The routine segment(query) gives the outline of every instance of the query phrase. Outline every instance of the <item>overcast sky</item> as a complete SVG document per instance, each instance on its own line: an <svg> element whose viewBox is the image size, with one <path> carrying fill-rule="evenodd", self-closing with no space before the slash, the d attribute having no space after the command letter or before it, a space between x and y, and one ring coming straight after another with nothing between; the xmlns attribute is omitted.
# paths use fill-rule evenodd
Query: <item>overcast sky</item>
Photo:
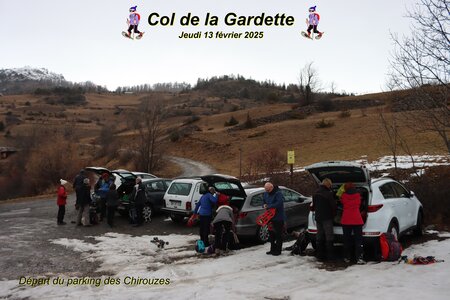
<svg viewBox="0 0 450 300"><path fill-rule="evenodd" d="M63 1L59 0L0 0L0 34L2 41L0 49L0 68L11 68L27 66L44 67L54 72L63 74L67 80L78 82L89 80L114 90L117 86L176 81L194 84L198 78L235 74L258 80L270 80L280 83L297 83L300 69L308 62L313 61L326 91L334 81L338 91L363 93L380 91L384 89L389 64L388 59L393 46L389 33L409 34L409 21L405 16L407 6L413 4L413 0L351 0L347 1L325 0L312 1L292 0L223 0L154 0L150 1L92 0ZM230 11L243 16L284 14L295 18L294 26L225 26L224 17ZM181 32L227 32L264 31L263 39L178 39ZM320 18L319 30L325 32L323 39L311 41L302 37L299 32L306 29L305 20L311 5L316 5ZM140 30L145 32L144 38L138 41L125 39L121 34L127 27L126 20L129 14L129 7L135 5L141 16ZM171 26L149 26L148 17L153 11L163 15L175 14L175 24ZM180 17L190 12L200 18L200 26L180 26ZM219 26L207 26L203 23L208 12L219 17Z"/></svg>

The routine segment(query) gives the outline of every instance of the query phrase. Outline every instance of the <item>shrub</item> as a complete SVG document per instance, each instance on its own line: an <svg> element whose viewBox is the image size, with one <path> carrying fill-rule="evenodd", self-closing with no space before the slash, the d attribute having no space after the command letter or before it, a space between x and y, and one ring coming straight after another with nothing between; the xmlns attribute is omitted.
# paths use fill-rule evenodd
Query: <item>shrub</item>
<svg viewBox="0 0 450 300"><path fill-rule="evenodd" d="M179 132L175 130L176 131L172 131L169 136L170 141L173 142L177 142L180 138L180 134Z"/></svg>
<svg viewBox="0 0 450 300"><path fill-rule="evenodd" d="M201 119L200 118L200 117L196 115L192 115L192 116L187 118L184 122L184 125L192 124L193 123Z"/></svg>
<svg viewBox="0 0 450 300"><path fill-rule="evenodd" d="M317 123L316 124L316 128L320 129L323 128L328 128L334 126L334 122L330 120L328 121L324 119L323 119Z"/></svg>
<svg viewBox="0 0 450 300"><path fill-rule="evenodd" d="M351 112L347 110L343 111L341 111L339 115L339 118L347 118L351 116Z"/></svg>
<svg viewBox="0 0 450 300"><path fill-rule="evenodd" d="M224 125L225 127L232 126L239 124L239 121L238 120L233 117L235 116L231 116L229 120L224 123Z"/></svg>
<svg viewBox="0 0 450 300"><path fill-rule="evenodd" d="M256 127L255 123L253 121L250 116L249 111L247 114L246 122L245 120L244 127L248 129Z"/></svg>
<svg viewBox="0 0 450 300"><path fill-rule="evenodd" d="M323 100L319 100L317 104L319 110L326 112L331 111L334 109L334 103L330 100L332 99L321 99Z"/></svg>

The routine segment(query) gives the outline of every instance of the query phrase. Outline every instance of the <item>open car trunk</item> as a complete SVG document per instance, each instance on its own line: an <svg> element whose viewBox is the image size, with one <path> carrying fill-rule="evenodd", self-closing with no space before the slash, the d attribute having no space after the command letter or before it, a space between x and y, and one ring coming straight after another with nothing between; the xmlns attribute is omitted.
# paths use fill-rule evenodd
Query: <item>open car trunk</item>
<svg viewBox="0 0 450 300"><path fill-rule="evenodd" d="M344 184L348 182L354 183L356 189L361 196L361 202L360 211L365 224L367 217L367 211L369 203L370 189L370 175L369 171L365 166L351 162L345 161L329 161L327 162L321 162L305 167L306 170L311 174L315 181L319 184L326 178L330 179L332 182L332 188L337 204L337 214L334 220L334 225L341 226L342 208L342 204L339 198L336 194L340 187Z"/></svg>

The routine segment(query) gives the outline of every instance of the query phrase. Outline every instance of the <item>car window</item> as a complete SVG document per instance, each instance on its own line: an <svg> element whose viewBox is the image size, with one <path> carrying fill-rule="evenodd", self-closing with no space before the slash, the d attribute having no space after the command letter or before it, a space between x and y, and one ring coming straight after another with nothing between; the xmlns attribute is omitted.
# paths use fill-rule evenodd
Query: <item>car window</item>
<svg viewBox="0 0 450 300"><path fill-rule="evenodd" d="M172 181L173 180L164 180L165 184L165 188L166 190L169 185L170 187L170 185Z"/></svg>
<svg viewBox="0 0 450 300"><path fill-rule="evenodd" d="M187 183L175 182L176 183L172 183L168 191L166 192L169 194L179 195L186 196L190 194L191 189L192 185L191 183Z"/></svg>
<svg viewBox="0 0 450 300"><path fill-rule="evenodd" d="M399 184L395 182L392 182L390 183L392 187L395 192L397 197L402 198L409 198L409 193L404 187Z"/></svg>
<svg viewBox="0 0 450 300"><path fill-rule="evenodd" d="M165 191L164 183L161 181L152 181L154 182L150 182L146 183L146 187L148 191L153 191L151 192L158 191Z"/></svg>
<svg viewBox="0 0 450 300"><path fill-rule="evenodd" d="M229 182L216 182L215 184L214 182L214 186L217 190L221 191L228 190L235 190L239 191L241 189L236 184Z"/></svg>
<svg viewBox="0 0 450 300"><path fill-rule="evenodd" d="M397 198L396 197L396 195L390 183L387 183L379 187L380 191L385 199Z"/></svg>
<svg viewBox="0 0 450 300"><path fill-rule="evenodd" d="M263 205L263 194L261 193L256 195L255 195L251 198L250 205L250 206L255 207L262 207Z"/></svg>
<svg viewBox="0 0 450 300"><path fill-rule="evenodd" d="M284 202L292 202L298 200L299 196L291 191L282 189L281 191L284 197Z"/></svg>

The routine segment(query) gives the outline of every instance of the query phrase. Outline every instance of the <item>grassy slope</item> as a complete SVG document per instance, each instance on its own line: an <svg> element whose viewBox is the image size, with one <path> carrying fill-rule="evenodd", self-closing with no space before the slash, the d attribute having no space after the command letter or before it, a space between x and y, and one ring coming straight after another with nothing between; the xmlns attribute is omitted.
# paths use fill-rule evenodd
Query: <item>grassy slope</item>
<svg viewBox="0 0 450 300"><path fill-rule="evenodd" d="M210 163L221 172L239 175L239 148L242 148L243 165L248 157L267 147L274 147L284 153L288 150L296 150L296 166L302 166L322 160L357 159L364 155L371 159L390 154L386 145L382 142L377 108L367 109L367 117L362 117L360 110L353 110L350 118L340 119L337 112L316 114L303 120L292 120L270 124L247 130L236 131L228 133L223 125L232 115L241 122L245 121L248 111L253 119L291 110L291 104L267 104L262 106L247 105L248 109L205 116L200 114L210 109L204 108L191 108L202 117L195 124L203 130L175 143L169 143L168 153ZM44 123L46 128L68 126L74 126L83 132L83 143L91 141L104 125L115 124L120 129L126 126L125 114L135 112L141 96L131 95L110 95L88 94L88 105L80 107L72 107L52 106L44 104L38 98L31 95L5 96L0 98L0 120L7 111L12 111L24 120L28 111L42 111L48 114L62 111L67 115L67 119L57 119L50 116L37 117L33 120L25 120L24 124L12 127L13 134L23 134ZM416 153L443 153L438 149L439 139L428 134L417 134L403 127L402 132L407 138L411 148ZM160 99L171 105L176 105L188 102L201 96L195 93L173 97L173 94L153 94L149 99L156 100ZM179 128L187 117L176 117L165 121L165 128ZM323 118L335 121L335 126L324 129L315 128L316 123ZM123 145L133 140L133 132L128 131L120 133ZM385 100L386 94L371 94L357 97L370 99L379 98ZM221 103L219 98L206 98L209 103ZM77 118L92 120L91 124L76 122ZM118 115L114 114L117 106L123 108L125 112ZM1 134L0 145L9 143ZM172 174L176 168L171 166L166 174ZM264 133L258 137L248 137L256 133ZM235 99L231 101L237 105L241 102ZM31 106L25 106L25 101L30 101ZM8 107L11 103L15 103L15 108Z"/></svg>

